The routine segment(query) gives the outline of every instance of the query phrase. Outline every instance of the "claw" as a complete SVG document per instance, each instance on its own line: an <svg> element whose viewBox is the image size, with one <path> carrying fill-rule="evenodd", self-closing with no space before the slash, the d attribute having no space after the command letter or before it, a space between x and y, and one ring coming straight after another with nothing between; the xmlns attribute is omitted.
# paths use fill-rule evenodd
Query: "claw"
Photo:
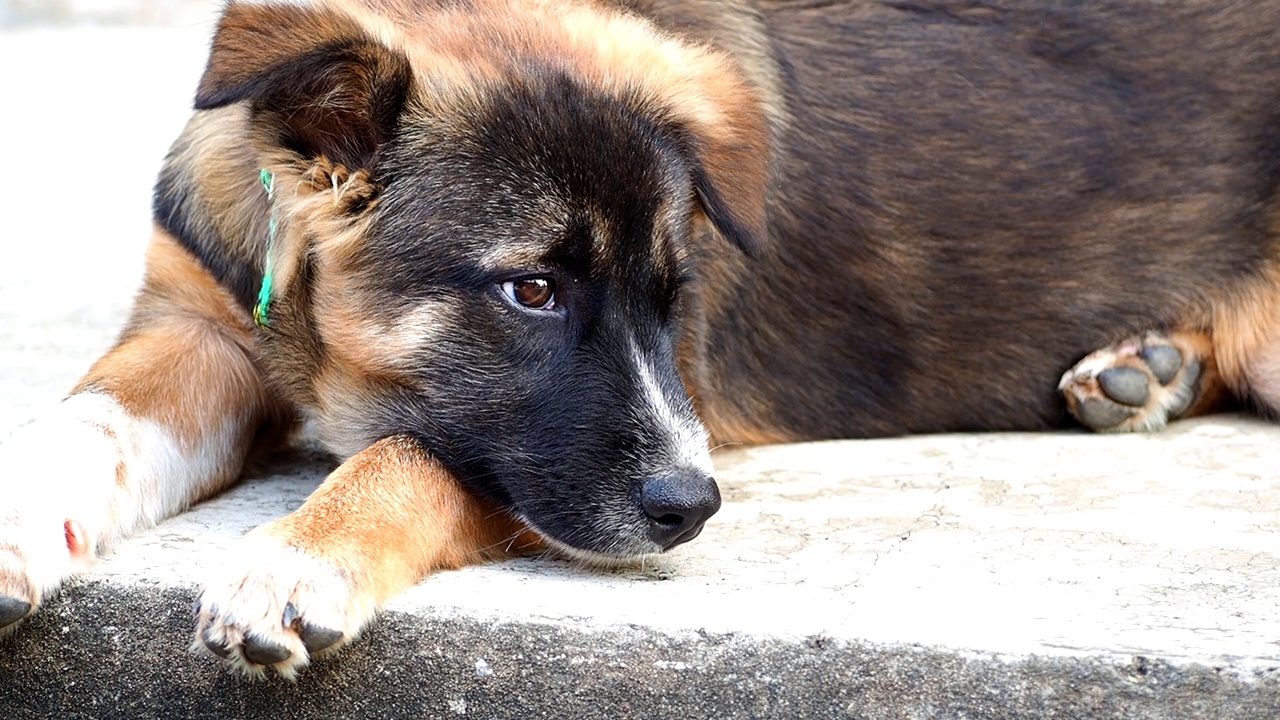
<svg viewBox="0 0 1280 720"><path fill-rule="evenodd" d="M202 636L202 640L205 647L219 657L225 659L229 657L231 652L230 648L222 642L212 639L209 633L209 629L206 629Z"/></svg>
<svg viewBox="0 0 1280 720"><path fill-rule="evenodd" d="M298 618L299 614L296 607L292 602L287 602L282 615L282 626L287 628L293 625Z"/></svg>
<svg viewBox="0 0 1280 720"><path fill-rule="evenodd" d="M68 519L64 521L64 534L66 545L70 553L73 557L77 557L87 554L90 550L88 536L82 525L78 522L72 519Z"/></svg>
<svg viewBox="0 0 1280 720"><path fill-rule="evenodd" d="M27 616L30 612L32 608L31 603L15 598L4 596L0 596L0 627L6 627L15 623Z"/></svg>
<svg viewBox="0 0 1280 720"><path fill-rule="evenodd" d="M299 636L309 654L314 654L332 646L341 640L345 634L341 631L314 625L303 621L295 605L291 602L286 604L282 617L283 626L292 628Z"/></svg>

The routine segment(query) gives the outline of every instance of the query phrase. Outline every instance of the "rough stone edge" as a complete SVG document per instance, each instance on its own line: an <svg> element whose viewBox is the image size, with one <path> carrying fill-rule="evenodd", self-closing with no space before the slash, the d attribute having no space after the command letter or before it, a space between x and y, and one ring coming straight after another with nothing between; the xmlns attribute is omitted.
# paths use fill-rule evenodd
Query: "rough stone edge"
<svg viewBox="0 0 1280 720"><path fill-rule="evenodd" d="M1126 664L1099 658L998 658L916 646L884 646L814 637L795 642L739 634L667 633L637 626L604 628L524 621L487 621L453 613L438 617L388 612L353 646L305 671L296 684L281 680L252 681L227 674L210 658L189 651L195 587L127 586L100 578L74 582L15 634L0 641L0 717L128 718L360 718L469 716L491 718L573 717L578 718L660 717L899 718L1206 718L1275 720L1280 714L1280 667L1257 671L1243 677L1233 670L1134 658Z"/></svg>

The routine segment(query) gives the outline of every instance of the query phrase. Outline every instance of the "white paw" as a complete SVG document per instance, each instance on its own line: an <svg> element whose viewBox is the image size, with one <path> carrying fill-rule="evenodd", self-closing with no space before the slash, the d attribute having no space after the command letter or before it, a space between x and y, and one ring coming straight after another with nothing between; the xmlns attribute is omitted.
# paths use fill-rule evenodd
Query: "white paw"
<svg viewBox="0 0 1280 720"><path fill-rule="evenodd" d="M193 649L207 649L244 674L261 676L268 665L289 679L317 653L332 651L352 640L376 611L375 601L367 594L356 593L350 573L288 545L258 529L246 536L233 556L203 588L196 605L197 625Z"/></svg>
<svg viewBox="0 0 1280 720"><path fill-rule="evenodd" d="M0 448L0 631L12 628L66 578L89 569L111 521L104 511L108 496L122 479L124 460L103 399L77 396L63 403L54 413L18 430Z"/></svg>

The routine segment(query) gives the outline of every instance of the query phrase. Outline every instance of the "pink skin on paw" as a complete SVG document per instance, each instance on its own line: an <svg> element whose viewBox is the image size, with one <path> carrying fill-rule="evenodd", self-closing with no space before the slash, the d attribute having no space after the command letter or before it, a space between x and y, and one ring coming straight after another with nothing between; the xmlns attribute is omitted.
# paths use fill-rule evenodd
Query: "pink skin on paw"
<svg viewBox="0 0 1280 720"><path fill-rule="evenodd" d="M79 557L89 552L89 545L87 535L80 523L71 519L67 519L64 524L64 531L67 547L73 557Z"/></svg>

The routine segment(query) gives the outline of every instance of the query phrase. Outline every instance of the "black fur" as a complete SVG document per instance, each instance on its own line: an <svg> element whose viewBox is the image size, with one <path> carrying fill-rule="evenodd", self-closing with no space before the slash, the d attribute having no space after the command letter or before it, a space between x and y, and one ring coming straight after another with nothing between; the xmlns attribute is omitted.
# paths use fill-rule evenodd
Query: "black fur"
<svg viewBox="0 0 1280 720"><path fill-rule="evenodd" d="M623 548L599 547L603 520L644 527L636 500L640 481L665 473L692 471L670 462L665 429L645 412L631 341L662 370L670 402L693 414L676 379L674 301L680 270L665 252L654 253L654 235L681 243L685 227L665 223L661 205L679 202L671 217L688 217L687 168L669 134L625 101L602 96L559 76L490 89L486 105L475 108L465 132L449 119L406 121L401 137L385 146L377 174L387 188L362 258L366 290L379 299L379 312L395 312L427 299L448 306L448 339L421 347L410 383L370 402L369 414L349 420L372 438L409 429L480 493L513 507L563 542L594 550L620 552ZM504 279L545 274L556 278L559 312L534 314L512 307L497 291ZM538 262L480 270L480 258L498 247L535 244L546 246Z"/></svg>

